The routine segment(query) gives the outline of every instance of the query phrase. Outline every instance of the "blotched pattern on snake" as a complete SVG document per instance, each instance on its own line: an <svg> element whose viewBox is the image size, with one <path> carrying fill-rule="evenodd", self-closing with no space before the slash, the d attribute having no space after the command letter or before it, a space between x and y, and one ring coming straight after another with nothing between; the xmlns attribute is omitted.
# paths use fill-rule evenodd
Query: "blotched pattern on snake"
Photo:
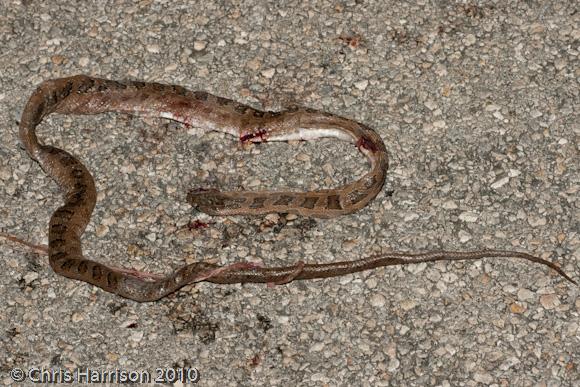
<svg viewBox="0 0 580 387"><path fill-rule="evenodd" d="M64 193L64 204L54 212L49 223L49 263L56 273L95 285L109 292L137 301L155 301L188 284L201 281L220 283L282 283L299 280L340 276L384 266L443 260L470 260L491 257L516 257L546 265L571 282L576 283L554 263L526 253L500 250L483 250L464 252L443 251L418 253L395 252L349 261L320 264L300 262L292 266L271 268L242 263L223 266L200 262L184 266L166 277L108 266L83 257L80 239L89 221L96 202L96 191L94 181L89 171L77 158L62 149L39 143L34 130L45 116L52 113L85 115L112 112L168 118L206 131L220 131L233 135L243 142L306 140L328 137L351 142L370 160L371 170L356 181L340 188L306 192L223 192L211 190L190 191L187 199L202 211L214 215L254 215L275 212L295 213L305 216L328 218L351 213L364 207L378 194L384 184L388 163L385 145L376 132L360 123L328 113L302 108L279 112L263 112L239 103L203 92L194 92L179 86L133 81L115 81L80 75L43 82L29 99L20 122L20 139L29 155L55 180Z"/></svg>

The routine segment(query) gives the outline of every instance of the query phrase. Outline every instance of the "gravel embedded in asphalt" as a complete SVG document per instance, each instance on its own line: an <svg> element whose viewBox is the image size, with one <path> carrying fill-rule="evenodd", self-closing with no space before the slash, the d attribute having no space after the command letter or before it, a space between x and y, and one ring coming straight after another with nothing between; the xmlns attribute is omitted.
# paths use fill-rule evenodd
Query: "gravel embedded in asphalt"
<svg viewBox="0 0 580 387"><path fill-rule="evenodd" d="M0 3L0 230L37 243L47 243L47 223L62 200L58 188L19 146L17 122L28 97L42 80L82 73L113 79L134 79L176 84L226 97L263 109L278 110L298 104L346 116L376 128L391 155L386 187L370 205L355 214L329 220L313 220L284 214L265 217L210 217L191 209L184 198L191 187L252 190L288 188L303 190L340 186L365 172L369 165L353 146L330 140L241 146L235 139L218 133L196 136L191 130L169 122L110 114L94 116L49 116L38 129L39 138L77 155L94 175L99 194L97 206L82 242L86 255L101 262L166 274L188 261L207 260L223 264L246 260L269 266L356 258L385 251L497 248L526 251L556 262L576 280L580 279L579 67L579 19L575 2L477 2L291 1L283 3L252 0L241 2L133 1L88 2L7 0ZM0 239L4 273L0 278L0 298L4 300L0 320L0 383L12 385L15 368L146 371L197 368L202 385L305 385L580 386L580 291L544 267L516 259L426 264L381 269L332 279L296 282L281 286L201 284L184 289L160 302L139 304L53 274L46 257Z"/></svg>

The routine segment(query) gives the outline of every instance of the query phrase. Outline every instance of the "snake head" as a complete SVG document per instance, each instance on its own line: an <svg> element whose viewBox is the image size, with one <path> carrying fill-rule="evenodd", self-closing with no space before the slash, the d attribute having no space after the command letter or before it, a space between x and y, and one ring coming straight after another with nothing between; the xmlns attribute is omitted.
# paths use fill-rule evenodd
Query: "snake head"
<svg viewBox="0 0 580 387"><path fill-rule="evenodd" d="M226 192L222 192L216 189L211 189L197 188L189 191L187 197L187 201L194 207L200 211L212 215L221 215L226 210L230 210L239 208L241 204L245 202L245 200L231 193Z"/></svg>

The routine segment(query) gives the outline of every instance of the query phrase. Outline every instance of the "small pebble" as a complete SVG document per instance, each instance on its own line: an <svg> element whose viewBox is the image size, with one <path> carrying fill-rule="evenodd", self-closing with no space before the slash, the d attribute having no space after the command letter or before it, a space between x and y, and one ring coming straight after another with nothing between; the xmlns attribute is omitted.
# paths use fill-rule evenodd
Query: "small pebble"
<svg viewBox="0 0 580 387"><path fill-rule="evenodd" d="M367 87L369 83L369 81L365 79L365 80L358 81L354 84L356 88L362 91L366 90Z"/></svg>
<svg viewBox="0 0 580 387"><path fill-rule="evenodd" d="M261 73L263 77L268 78L266 79L271 79L274 75L275 74L275 70L274 68L270 68L270 69L263 70Z"/></svg>
<svg viewBox="0 0 580 387"><path fill-rule="evenodd" d="M194 43L194 47L193 47L195 51L201 51L205 49L207 45L207 43L203 41L196 40Z"/></svg>
<svg viewBox="0 0 580 387"><path fill-rule="evenodd" d="M555 308L560 305L560 301L557 295L555 294L548 294L540 296L540 303L545 309L550 310Z"/></svg>
<svg viewBox="0 0 580 387"><path fill-rule="evenodd" d="M157 44L151 44L146 46L146 50L150 53L155 53L155 54L160 52L160 46Z"/></svg>

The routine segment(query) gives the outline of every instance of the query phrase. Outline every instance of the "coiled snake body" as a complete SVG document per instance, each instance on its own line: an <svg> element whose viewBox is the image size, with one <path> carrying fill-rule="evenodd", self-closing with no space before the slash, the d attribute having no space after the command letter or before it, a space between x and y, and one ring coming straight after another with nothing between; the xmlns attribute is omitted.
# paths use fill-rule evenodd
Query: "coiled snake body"
<svg viewBox="0 0 580 387"><path fill-rule="evenodd" d="M483 250L467 252L436 252L414 253L394 252L351 261L316 264L299 263L292 266L275 268L259 267L248 264L235 264L223 267L203 262L186 265L167 277L163 277L104 265L83 256L80 239L89 221L96 202L96 188L91 174L79 160L62 149L39 143L35 133L36 126L50 113L71 114L96 114L106 112L116 112L172 119L205 130L222 131L238 137L243 142L306 140L329 137L351 142L370 159L371 170L360 179L341 188L307 192L243 192L191 191L187 199L202 211L215 215L245 214L251 215L275 212L295 213L307 216L328 218L351 213L360 209L376 196L383 186L388 165L387 153L383 142L375 131L357 122L330 114L303 108L280 112L263 112L227 99L202 92L193 92L179 86L131 81L115 81L80 75L73 77L44 81L30 98L24 110L20 123L20 139L29 155L54 179L64 192L64 205L56 210L49 221L49 263L56 273L93 284L109 292L137 301L155 301L190 283L201 281L220 283L281 283L298 280L338 276L384 266L443 260L481 259L487 257L517 257L549 266L570 281L575 282L552 262L525 253L500 250Z"/></svg>

